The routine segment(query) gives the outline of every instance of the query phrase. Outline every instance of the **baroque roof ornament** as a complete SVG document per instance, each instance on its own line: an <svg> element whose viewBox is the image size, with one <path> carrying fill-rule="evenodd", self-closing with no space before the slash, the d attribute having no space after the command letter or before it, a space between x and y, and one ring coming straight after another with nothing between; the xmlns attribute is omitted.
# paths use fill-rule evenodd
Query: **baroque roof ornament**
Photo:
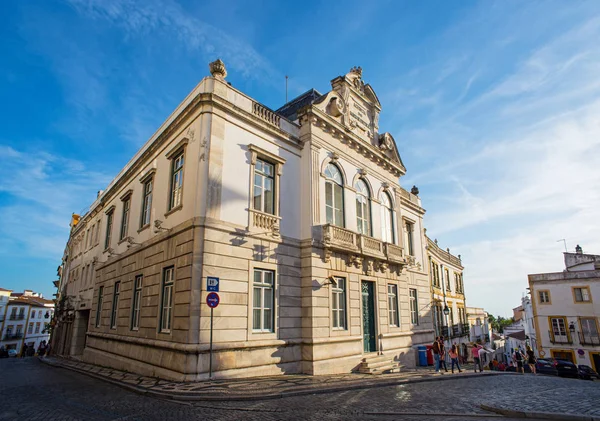
<svg viewBox="0 0 600 421"><path fill-rule="evenodd" d="M350 73L353 73L357 75L359 77L357 78L362 78L362 68L359 66L355 66L350 69Z"/></svg>
<svg viewBox="0 0 600 421"><path fill-rule="evenodd" d="M221 59L217 59L216 61L209 63L209 69L212 76L218 79L224 80L227 75L227 71L224 63Z"/></svg>

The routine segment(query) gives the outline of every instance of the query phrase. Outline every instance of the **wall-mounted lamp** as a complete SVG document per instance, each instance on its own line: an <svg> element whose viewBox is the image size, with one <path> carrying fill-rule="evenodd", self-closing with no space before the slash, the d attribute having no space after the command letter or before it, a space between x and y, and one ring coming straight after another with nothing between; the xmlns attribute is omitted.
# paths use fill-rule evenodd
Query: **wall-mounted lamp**
<svg viewBox="0 0 600 421"><path fill-rule="evenodd" d="M332 286L337 287L337 282L335 278L336 277L330 276L328 277L327 277L325 282L321 285L323 286L330 285L334 285Z"/></svg>
<svg viewBox="0 0 600 421"><path fill-rule="evenodd" d="M445 305L443 311L444 315L447 316L449 315L450 311L447 305Z"/></svg>

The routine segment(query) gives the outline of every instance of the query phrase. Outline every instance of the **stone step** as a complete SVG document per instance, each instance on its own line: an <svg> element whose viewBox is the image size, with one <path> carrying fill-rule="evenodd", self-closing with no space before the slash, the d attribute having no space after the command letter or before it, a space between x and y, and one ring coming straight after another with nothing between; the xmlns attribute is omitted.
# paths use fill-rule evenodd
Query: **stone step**
<svg viewBox="0 0 600 421"><path fill-rule="evenodd" d="M366 362L361 362L361 367L370 368L374 368L372 369L383 367L392 364L396 364L396 363L392 361L389 358L385 360L381 360L374 362L370 361Z"/></svg>
<svg viewBox="0 0 600 421"><path fill-rule="evenodd" d="M379 374L395 372L400 372L400 364L393 362L388 362L387 364L381 365L377 367L365 366L361 366L358 371L363 374Z"/></svg>
<svg viewBox="0 0 600 421"><path fill-rule="evenodd" d="M391 357L386 355L381 354L379 355L375 355L363 357L361 361L369 363L373 363L381 361L391 361Z"/></svg>

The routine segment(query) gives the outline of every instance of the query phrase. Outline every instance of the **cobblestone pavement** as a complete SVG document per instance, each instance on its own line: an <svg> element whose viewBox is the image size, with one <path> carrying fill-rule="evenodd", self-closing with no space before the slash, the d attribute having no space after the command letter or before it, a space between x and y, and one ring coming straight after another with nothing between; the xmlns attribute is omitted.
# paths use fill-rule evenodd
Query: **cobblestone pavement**
<svg viewBox="0 0 600 421"><path fill-rule="evenodd" d="M256 401L236 401L179 403L141 395L79 373L48 366L33 358L0 360L0 420L173 420L177 419L246 420L384 420L400 419L412 421L435 420L453 421L506 419L480 409L480 404L526 409L532 411L556 411L600 416L600 382L595 382L538 376L504 375L463 378L457 377L451 381L412 383L394 386Z"/></svg>
<svg viewBox="0 0 600 421"><path fill-rule="evenodd" d="M51 365L70 369L112 382L141 393L147 393L157 397L165 397L180 400L222 400L263 399L267 397L277 398L310 394L320 391L337 391L394 385L411 382L438 381L439 375L434 374L433 368L402 369L400 373L393 373L378 376L354 373L320 376L298 375L273 376L248 379L236 379L190 382L189 383L166 381L72 360L57 358L45 358L41 361ZM471 365L464 368L463 373L444 373L444 380L457 376L463 377L489 375L503 375L503 373L492 372L474 373Z"/></svg>

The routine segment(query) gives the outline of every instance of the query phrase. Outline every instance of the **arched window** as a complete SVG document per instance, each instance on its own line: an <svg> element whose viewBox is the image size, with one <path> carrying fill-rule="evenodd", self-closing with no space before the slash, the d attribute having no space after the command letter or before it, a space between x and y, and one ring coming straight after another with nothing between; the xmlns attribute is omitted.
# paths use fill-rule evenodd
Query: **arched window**
<svg viewBox="0 0 600 421"><path fill-rule="evenodd" d="M382 240L389 243L395 243L394 229L393 212L392 203L389 195L387 192L383 192L380 197L381 205L381 218Z"/></svg>
<svg viewBox="0 0 600 421"><path fill-rule="evenodd" d="M343 181L341 173L338 167L334 164L331 163L327 165L324 173L327 178L325 184L325 188L326 222L338 226L344 226L344 216L343 193Z"/></svg>
<svg viewBox="0 0 600 421"><path fill-rule="evenodd" d="M365 235L370 236L371 234L371 225L370 202L370 193L367 185L363 179L358 179L353 187L356 189L356 211L358 232Z"/></svg>

